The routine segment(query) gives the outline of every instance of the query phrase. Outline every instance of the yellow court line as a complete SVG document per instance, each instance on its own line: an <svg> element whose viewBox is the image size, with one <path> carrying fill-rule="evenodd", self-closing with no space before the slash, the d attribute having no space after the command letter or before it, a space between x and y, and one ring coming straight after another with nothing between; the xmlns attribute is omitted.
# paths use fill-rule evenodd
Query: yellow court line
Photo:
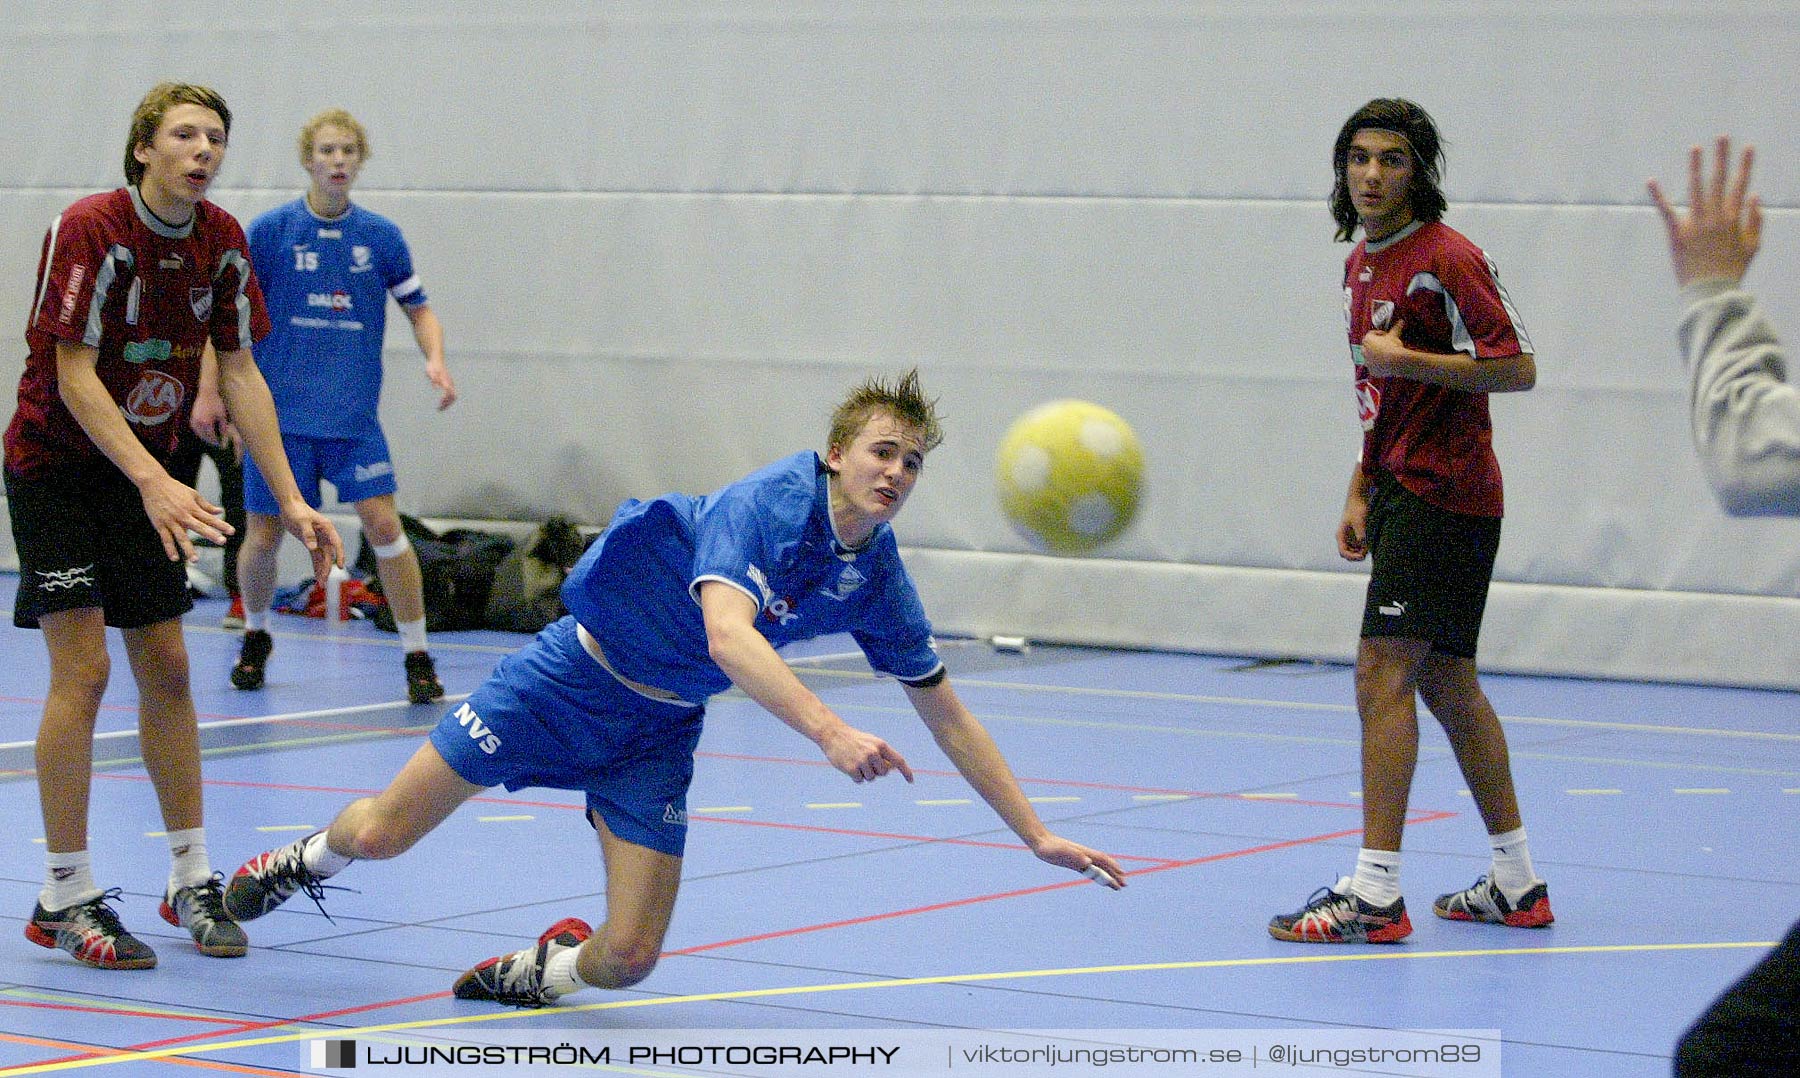
<svg viewBox="0 0 1800 1078"><path fill-rule="evenodd" d="M837 802L835 803L808 803L804 806L809 809L820 810L860 808L865 806L859 802Z"/></svg>
<svg viewBox="0 0 1800 1078"><path fill-rule="evenodd" d="M1273 800L1298 799L1299 794L1292 792L1267 792L1265 793L1247 793L1239 795L1243 800Z"/></svg>
<svg viewBox="0 0 1800 1078"><path fill-rule="evenodd" d="M973 803L971 799L961 798L953 798L949 799L928 799L916 800L915 804L923 806L954 806L969 805Z"/></svg>
<svg viewBox="0 0 1800 1078"><path fill-rule="evenodd" d="M1771 948L1775 941L1617 945L1589 945L1412 952L1400 950L1134 964L945 975L651 997L522 1011L513 1009L476 1015L442 1017L353 1028L335 1027L216 1043L191 1045L6 1069L5 1075L26 1075L310 1040L356 1038L395 1031L469 1025L498 1021L514 1022L586 1012L826 993L1089 975L1317 964L1323 963L1546 955L1562 955Z"/></svg>
<svg viewBox="0 0 1800 1078"><path fill-rule="evenodd" d="M1183 801L1191 799L1191 795L1183 794L1138 794L1131 797L1135 801L1155 802L1170 801Z"/></svg>
<svg viewBox="0 0 1800 1078"><path fill-rule="evenodd" d="M1722 788L1676 788L1671 792L1682 795L1725 795L1730 793L1730 789Z"/></svg>

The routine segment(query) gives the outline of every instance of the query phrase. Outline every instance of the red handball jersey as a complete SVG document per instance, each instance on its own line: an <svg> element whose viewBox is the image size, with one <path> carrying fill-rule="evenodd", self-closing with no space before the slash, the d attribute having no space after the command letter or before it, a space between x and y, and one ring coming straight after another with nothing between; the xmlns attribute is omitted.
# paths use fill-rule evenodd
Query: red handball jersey
<svg viewBox="0 0 1800 1078"><path fill-rule="evenodd" d="M25 334L30 354L19 386L18 407L5 436L5 468L29 477L55 470L111 465L65 406L58 389L56 346L61 341L98 348L97 374L146 449L159 460L167 459L189 417L198 383L203 345L209 335L219 351L243 350L269 332L269 320L248 257L244 230L230 214L204 201L188 224L174 229L150 213L134 188L123 188L77 201L52 222L44 240L33 306Z"/></svg>
<svg viewBox="0 0 1800 1078"><path fill-rule="evenodd" d="M1493 448L1487 393L1470 393L1400 377L1372 377L1363 362L1361 342L1366 332L1404 322L1402 341L1413 350L1442 354L1463 353L1480 360L1534 352L1490 258L1460 233L1436 222L1412 224L1384 241L1359 243L1346 260L1344 285L1346 326L1355 366L1356 394L1364 435L1362 467L1367 475L1385 468L1410 491L1436 506L1472 516L1503 516L1502 476Z"/></svg>

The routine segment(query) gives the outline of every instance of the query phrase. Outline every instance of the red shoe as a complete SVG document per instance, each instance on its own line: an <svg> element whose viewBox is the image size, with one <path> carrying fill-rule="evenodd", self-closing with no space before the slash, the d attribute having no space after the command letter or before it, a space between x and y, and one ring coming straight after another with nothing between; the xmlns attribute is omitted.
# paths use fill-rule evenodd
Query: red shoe
<svg viewBox="0 0 1800 1078"><path fill-rule="evenodd" d="M221 628L227 630L242 630L245 626L245 610L241 595L234 593L231 597L230 607L227 613L221 620Z"/></svg>

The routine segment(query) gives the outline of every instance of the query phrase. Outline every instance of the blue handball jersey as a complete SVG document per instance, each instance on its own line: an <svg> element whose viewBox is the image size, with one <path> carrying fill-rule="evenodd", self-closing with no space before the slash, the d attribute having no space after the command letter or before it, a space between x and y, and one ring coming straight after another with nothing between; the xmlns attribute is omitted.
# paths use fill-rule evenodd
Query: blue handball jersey
<svg viewBox="0 0 1800 1078"><path fill-rule="evenodd" d="M391 295L405 307L427 302L401 231L391 220L354 204L338 219L319 218L301 198L256 217L248 232L253 266L265 296L273 329L254 349L256 361L273 395L283 432L323 438L360 437L377 424L387 297Z"/></svg>
<svg viewBox="0 0 1800 1078"><path fill-rule="evenodd" d="M729 687L730 681L709 656L697 589L703 581L718 580L743 591L758 604L757 628L775 647L836 632L850 632L875 669L909 681L927 677L942 667L917 592L900 559L892 529L883 523L865 546L851 552L836 541L828 509L827 469L815 453L803 452L777 462L705 498L673 493L647 502L625 501L604 533L577 564L562 588L562 599L572 615L596 637L612 665L624 676L698 702Z"/></svg>

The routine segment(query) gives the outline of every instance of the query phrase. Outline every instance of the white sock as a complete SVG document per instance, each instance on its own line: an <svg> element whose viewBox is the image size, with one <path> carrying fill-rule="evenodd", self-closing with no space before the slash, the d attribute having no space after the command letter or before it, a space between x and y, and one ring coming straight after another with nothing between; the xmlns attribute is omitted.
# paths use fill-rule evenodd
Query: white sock
<svg viewBox="0 0 1800 1078"><path fill-rule="evenodd" d="M244 618L246 631L268 631L268 625L270 614L268 609L257 611L246 608Z"/></svg>
<svg viewBox="0 0 1800 1078"><path fill-rule="evenodd" d="M208 854L204 826L168 832L172 861L168 888L170 893L182 888L198 886L209 880L213 873Z"/></svg>
<svg viewBox="0 0 1800 1078"><path fill-rule="evenodd" d="M1359 850L1353 885L1353 892L1365 902L1378 907L1390 906L1401 898L1399 883L1402 854L1397 851L1386 851L1363 848Z"/></svg>
<svg viewBox="0 0 1800 1078"><path fill-rule="evenodd" d="M319 832L303 840L302 855L302 863L316 875L322 878L328 878L339 872L353 862L354 858L339 854L329 848L326 840L327 832Z"/></svg>
<svg viewBox="0 0 1800 1078"><path fill-rule="evenodd" d="M403 622L396 620L396 626L400 639L403 652L428 651L426 625L426 620L422 617L414 621Z"/></svg>
<svg viewBox="0 0 1800 1078"><path fill-rule="evenodd" d="M1493 854L1490 871L1490 879L1511 902L1516 902L1538 881L1530 857L1526 830L1522 827L1512 831L1489 836Z"/></svg>
<svg viewBox="0 0 1800 1078"><path fill-rule="evenodd" d="M102 893L93 880L89 853L86 849L66 853L46 852L46 882L40 893L39 902L47 911L59 911L92 899Z"/></svg>
<svg viewBox="0 0 1800 1078"><path fill-rule="evenodd" d="M577 958L580 947L571 947L553 954L548 958L545 968L545 986L559 997L589 986L580 978L577 967Z"/></svg>

